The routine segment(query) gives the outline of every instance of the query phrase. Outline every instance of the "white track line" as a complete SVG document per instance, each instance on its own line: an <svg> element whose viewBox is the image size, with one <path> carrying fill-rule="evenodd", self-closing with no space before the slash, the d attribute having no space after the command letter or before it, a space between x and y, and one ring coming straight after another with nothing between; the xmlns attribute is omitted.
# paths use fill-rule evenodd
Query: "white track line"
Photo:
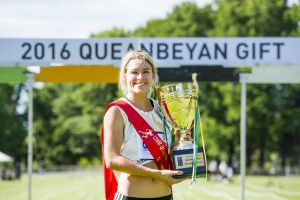
<svg viewBox="0 0 300 200"><path fill-rule="evenodd" d="M256 198L272 199L273 200L289 200L285 198L283 198L275 194L268 192L255 192L247 190L246 190L245 194L247 198L247 196L252 196Z"/></svg>
<svg viewBox="0 0 300 200"><path fill-rule="evenodd" d="M266 191L266 190L270 191L284 195L291 196L300 196L300 192L294 191L285 190L283 189L272 186L268 187L270 186L257 186L251 183L246 183L246 187L247 187L257 190L262 191Z"/></svg>
<svg viewBox="0 0 300 200"><path fill-rule="evenodd" d="M210 196L216 197L220 197L223 200L223 199L232 200L236 200L235 198L225 192L222 192L214 190L210 190L206 188L203 187L199 188L198 187L194 189L200 192L203 192Z"/></svg>

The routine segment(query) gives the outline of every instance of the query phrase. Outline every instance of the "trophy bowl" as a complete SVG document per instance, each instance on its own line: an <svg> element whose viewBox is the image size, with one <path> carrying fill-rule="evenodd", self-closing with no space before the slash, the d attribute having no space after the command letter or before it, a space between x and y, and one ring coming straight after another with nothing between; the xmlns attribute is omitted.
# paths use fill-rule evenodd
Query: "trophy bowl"
<svg viewBox="0 0 300 200"><path fill-rule="evenodd" d="M193 172L193 167L196 163L196 175L200 176L206 173L206 168L205 159L204 155L203 148L198 148L198 144L197 144L191 139L193 136L194 140L197 133L193 130L193 135L191 132L192 129L195 129L194 124L197 113L198 107L198 101L199 91L197 82L194 82L188 83L179 83L163 86L162 87L158 86L156 89L159 104L163 115L168 124L175 128L176 132L179 133L179 142L177 144L173 144L172 154L172 158L173 166L174 170L178 170L183 171L183 175L177 176L174 178L180 178L192 176ZM194 154L195 149L198 152L196 156ZM193 161L196 157L197 162ZM190 137L186 136L190 134ZM187 140L186 138L190 138Z"/></svg>

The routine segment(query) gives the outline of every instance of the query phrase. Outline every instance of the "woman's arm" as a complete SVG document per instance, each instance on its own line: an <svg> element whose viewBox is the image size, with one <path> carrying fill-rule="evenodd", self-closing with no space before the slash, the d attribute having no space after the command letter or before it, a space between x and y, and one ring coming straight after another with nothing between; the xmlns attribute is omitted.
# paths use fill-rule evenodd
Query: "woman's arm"
<svg viewBox="0 0 300 200"><path fill-rule="evenodd" d="M163 170L154 169L140 165L120 155L120 150L123 142L124 136L123 132L124 130L124 122L121 113L117 107L113 106L106 113L104 117L104 129L105 133L104 142L104 149L105 163L107 168L118 171L138 176L143 176L155 178L165 182L170 185L183 181L185 179L175 179L171 177L174 175L181 175L182 173L181 171Z"/></svg>

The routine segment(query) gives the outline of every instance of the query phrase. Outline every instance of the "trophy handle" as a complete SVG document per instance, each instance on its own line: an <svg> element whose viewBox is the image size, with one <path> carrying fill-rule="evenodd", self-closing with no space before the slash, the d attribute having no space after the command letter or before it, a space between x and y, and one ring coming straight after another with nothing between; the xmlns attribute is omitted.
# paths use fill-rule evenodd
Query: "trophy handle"
<svg viewBox="0 0 300 200"><path fill-rule="evenodd" d="M161 94L161 88L159 84L159 83L155 86L156 94L156 95L158 99L159 104L161 104L161 97L160 92Z"/></svg>
<svg viewBox="0 0 300 200"><path fill-rule="evenodd" d="M197 91L199 97L199 86L197 80L197 73L193 73L192 76L193 84L195 87Z"/></svg>

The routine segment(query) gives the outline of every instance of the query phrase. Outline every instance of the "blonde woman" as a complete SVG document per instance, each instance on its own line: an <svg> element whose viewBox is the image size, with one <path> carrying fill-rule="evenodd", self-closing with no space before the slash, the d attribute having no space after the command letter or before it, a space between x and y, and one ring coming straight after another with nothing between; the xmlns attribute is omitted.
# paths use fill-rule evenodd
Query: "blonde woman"
<svg viewBox="0 0 300 200"><path fill-rule="evenodd" d="M171 137L169 132L164 130L164 125L160 113L158 103L150 97L152 91L158 81L157 69L150 55L143 51L131 51L124 56L121 64L119 80L119 88L124 92L124 97L118 100L119 103L114 103L107 108L104 118L104 129L102 133L102 144L106 182L106 198L118 200L144 199L155 200L172 200L172 185L182 181L185 179L175 179L173 175L182 175L181 171L168 170L169 165L166 153L170 153ZM118 182L118 187L116 184L110 170L121 172ZM135 111L139 114L130 116L119 104L125 104L125 107ZM149 124L150 128L144 129L135 126L143 126L139 121L140 117ZM163 156L152 156L156 153Z"/></svg>

